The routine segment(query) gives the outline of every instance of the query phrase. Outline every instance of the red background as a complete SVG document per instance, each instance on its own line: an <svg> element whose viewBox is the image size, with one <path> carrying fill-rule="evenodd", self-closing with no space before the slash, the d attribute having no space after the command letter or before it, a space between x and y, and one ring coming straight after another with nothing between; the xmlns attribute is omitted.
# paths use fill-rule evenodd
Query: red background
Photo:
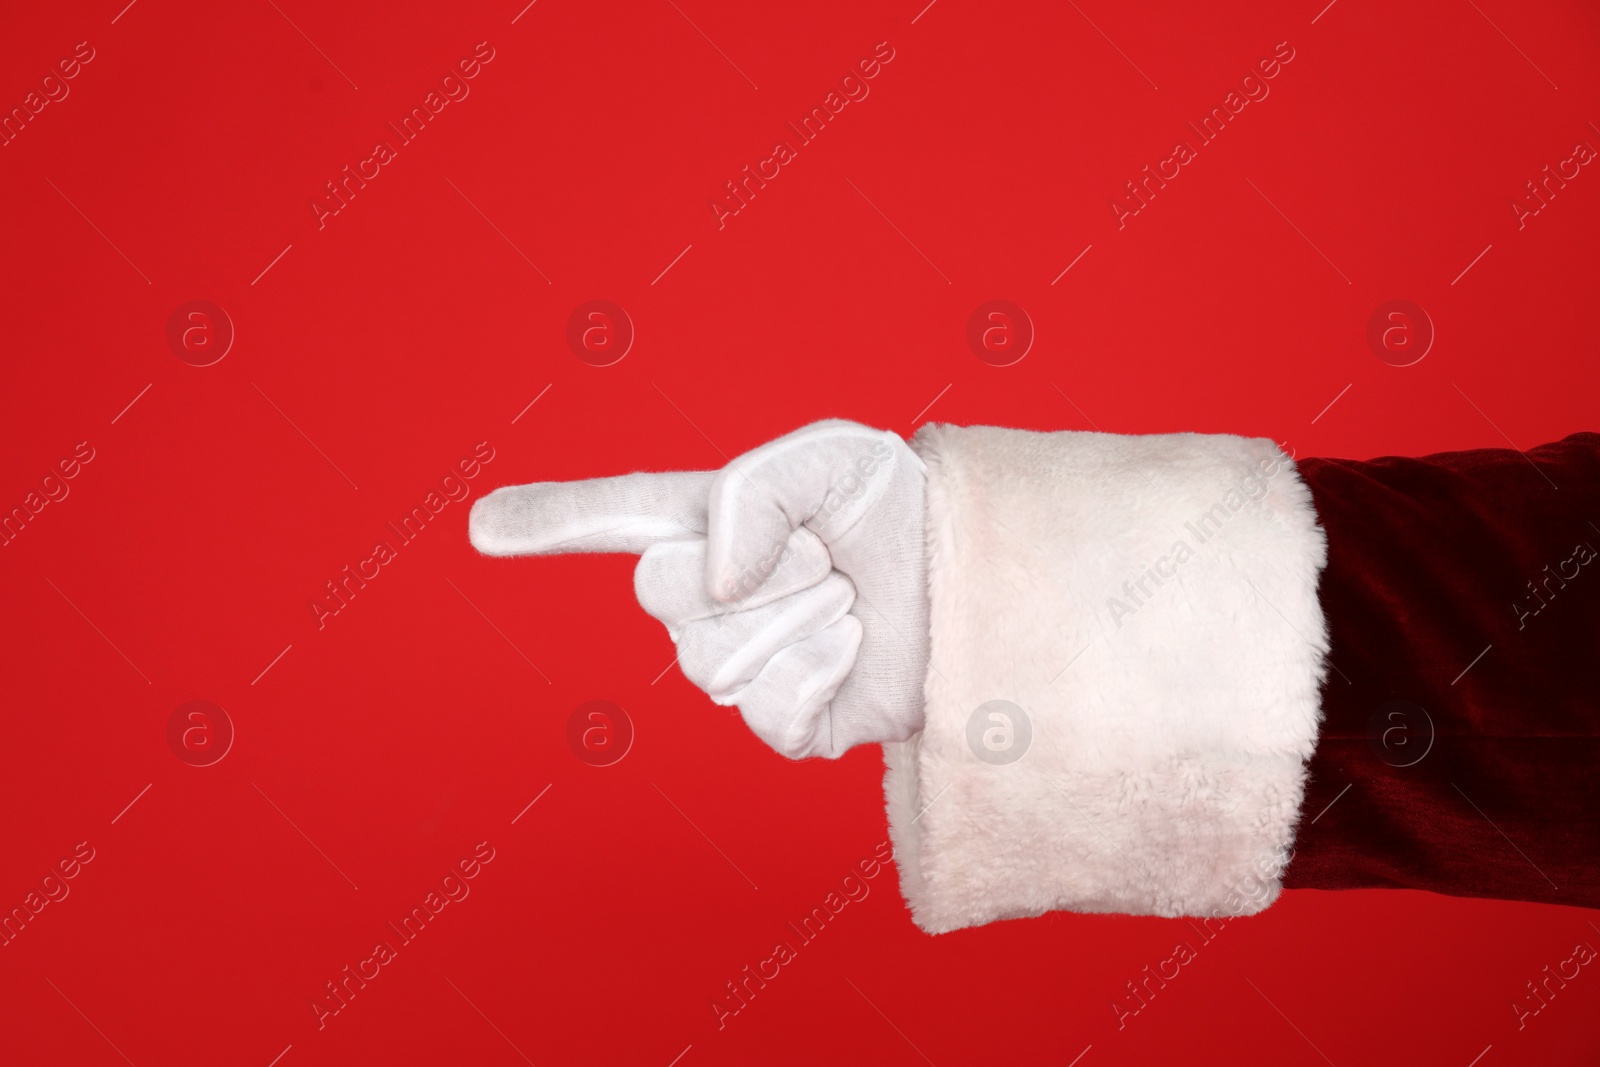
<svg viewBox="0 0 1600 1067"><path fill-rule="evenodd" d="M1368 456L1540 442L1596 425L1600 178L1587 167L1520 229L1510 200L1582 141L1594 146L1600 14L1583 3L1429 2L1017 5L638 3L235 5L114 1L10 10L0 21L0 106L15 107L83 39L95 56L0 154L6 237L0 508L18 507L80 440L96 457L0 551L5 672L0 907L13 909L83 840L96 856L0 953L1 1059L16 1063L681 1063L1152 1063L1591 1063L1600 1049L1600 978L1585 971L1520 1032L1510 1004L1541 971L1600 938L1590 911L1400 892L1290 893L1261 917L1235 922L1120 1032L1110 1003L1193 931L1180 921L1059 914L928 938L910 924L890 869L720 1031L710 1004L885 838L877 750L790 765L682 679L668 637L632 603L628 558L490 561L467 544L467 502L453 503L320 630L310 603L483 440L495 451L470 488L651 469L710 467L810 420L839 415L908 433L924 418L1036 428L1269 434L1303 455ZM857 101L721 230L708 203L884 40L895 52ZM321 1029L310 1003L483 840L496 856L427 930ZM495 56L419 137L321 229L309 204L483 40ZM1122 230L1109 201L1286 40L1296 58ZM596 297L626 308L638 337L621 363L597 369L567 349L567 316ZM1022 362L998 369L967 349L966 318L990 298L1025 307L1038 336ZM626 759L597 769L567 747L566 717L591 698L618 702L638 733ZM202 369L178 359L164 335L175 308L199 298L225 308L238 334L225 359ZM1421 363L1391 367L1366 345L1368 315L1393 298L1425 307L1438 336ZM221 763L195 768L167 746L168 717L193 698L226 708L237 738Z"/></svg>

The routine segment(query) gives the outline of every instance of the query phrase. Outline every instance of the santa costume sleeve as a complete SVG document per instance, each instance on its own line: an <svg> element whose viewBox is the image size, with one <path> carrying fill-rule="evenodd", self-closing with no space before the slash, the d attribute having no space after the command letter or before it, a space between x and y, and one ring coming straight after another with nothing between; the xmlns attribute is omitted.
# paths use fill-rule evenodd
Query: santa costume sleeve
<svg viewBox="0 0 1600 1067"><path fill-rule="evenodd" d="M1600 498L1600 438L1586 434L1532 453L1463 453L1474 461L1293 461L1269 440L1194 434L1132 436L931 425L911 442L927 466L931 657L925 683L926 727L908 741L885 745L885 794L902 889L918 925L932 933L1054 910L1204 917L1258 913L1290 886L1337 888L1382 884L1538 899L1509 859L1488 856L1491 808L1529 837L1553 819L1569 827L1553 851L1584 847L1588 853L1543 873L1568 878L1592 864L1600 840L1585 767L1596 766L1595 638L1600 632L1600 582L1539 655L1454 686L1455 673L1517 619L1495 596L1503 585L1575 557L1570 540L1600 542L1600 531L1541 532L1558 512L1566 525ZM1477 732L1458 749L1437 738L1433 758L1401 767L1368 713L1402 697L1431 712L1433 733ZM1583 741L1559 760L1562 798L1546 820L1517 821L1557 746L1531 739L1564 732ZM1513 726L1514 784L1498 781L1497 731ZM1536 721L1517 722L1551 688L1572 695ZM1414 840L1451 804L1445 839L1420 850ZM1338 800L1344 784L1363 797L1322 815L1310 807ZM1569 480L1560 500L1535 476ZM1520 519L1498 514L1508 497L1526 510ZM1499 560L1488 582L1478 569L1480 556ZM1583 667L1557 659L1583 651Z"/></svg>

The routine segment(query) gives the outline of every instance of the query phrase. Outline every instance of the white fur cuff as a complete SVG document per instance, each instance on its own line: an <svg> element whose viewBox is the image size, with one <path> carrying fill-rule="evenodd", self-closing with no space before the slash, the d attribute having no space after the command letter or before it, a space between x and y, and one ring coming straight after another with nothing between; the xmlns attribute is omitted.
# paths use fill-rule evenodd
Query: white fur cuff
<svg viewBox="0 0 1600 1067"><path fill-rule="evenodd" d="M1306 761L1315 749L1327 633L1316 590L1327 547L1310 496L1288 457L1269 440L1194 434L1135 436L928 425L911 442L928 467L928 548L932 645L923 733L885 747L887 805L903 892L920 927L932 933L1058 909L1172 916L1254 913L1276 900L1303 794Z"/></svg>

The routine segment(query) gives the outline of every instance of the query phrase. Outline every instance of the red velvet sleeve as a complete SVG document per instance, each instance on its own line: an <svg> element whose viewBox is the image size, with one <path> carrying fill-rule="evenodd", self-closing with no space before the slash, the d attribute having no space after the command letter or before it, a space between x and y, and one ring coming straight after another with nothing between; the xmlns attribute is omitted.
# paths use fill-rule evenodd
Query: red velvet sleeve
<svg viewBox="0 0 1600 1067"><path fill-rule="evenodd" d="M1328 537L1329 561L1319 591L1331 633L1330 665L1323 691L1324 717L1285 887L1330 889L1392 887L1600 908L1600 434L1581 433L1524 452L1496 449L1363 461L1308 459L1298 463Z"/></svg>

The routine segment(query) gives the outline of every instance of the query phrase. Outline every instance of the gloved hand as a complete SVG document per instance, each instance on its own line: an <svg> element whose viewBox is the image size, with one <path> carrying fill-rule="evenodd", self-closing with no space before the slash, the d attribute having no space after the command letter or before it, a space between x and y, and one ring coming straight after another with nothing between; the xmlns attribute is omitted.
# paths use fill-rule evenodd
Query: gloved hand
<svg viewBox="0 0 1600 1067"><path fill-rule="evenodd" d="M925 547L925 469L920 460L896 434L839 419L812 424L745 454L718 472L637 473L618 477L500 488L474 503L469 526L476 549L495 556L581 552L639 552L635 590L644 609L668 626L685 675L720 704L738 706L751 730L784 756L838 756L855 745L905 739L922 728L922 683L929 656Z"/></svg>

